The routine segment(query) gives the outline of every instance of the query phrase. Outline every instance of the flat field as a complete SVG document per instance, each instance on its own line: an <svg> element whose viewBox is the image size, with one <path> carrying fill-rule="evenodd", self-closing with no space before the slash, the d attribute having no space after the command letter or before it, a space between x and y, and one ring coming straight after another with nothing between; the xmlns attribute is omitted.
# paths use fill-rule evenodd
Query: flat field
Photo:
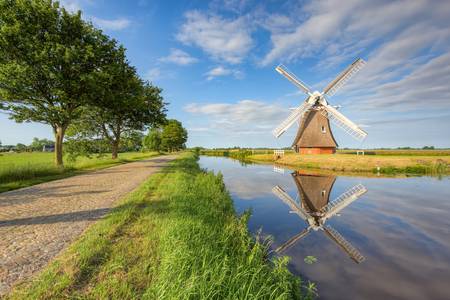
<svg viewBox="0 0 450 300"><path fill-rule="evenodd" d="M338 153L333 155L302 155L291 153L287 153L283 157L276 159L273 154L257 154L248 156L245 158L252 161L269 162L274 162L278 164L300 168L327 170L345 172L365 172L387 174L427 174L431 175L438 174L448 174L450 171L450 154L444 155L437 154L419 155L397 153L366 155L342 154Z"/></svg>
<svg viewBox="0 0 450 300"><path fill-rule="evenodd" d="M34 153L0 153L0 192L11 190L28 186L39 183L75 175L85 171L104 168L118 164L133 161L150 157L157 155L157 152L149 152L145 153L137 152L119 153L119 158L115 160L110 159L110 154L106 154L102 157L92 156L91 158L83 157L78 159L74 162L65 162L65 168L57 168L54 164L54 153L32 152Z"/></svg>

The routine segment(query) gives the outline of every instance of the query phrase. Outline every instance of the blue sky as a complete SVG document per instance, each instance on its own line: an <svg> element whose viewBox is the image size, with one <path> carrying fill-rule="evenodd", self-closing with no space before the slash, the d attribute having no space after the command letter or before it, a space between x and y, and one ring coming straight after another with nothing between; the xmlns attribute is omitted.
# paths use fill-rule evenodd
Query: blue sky
<svg viewBox="0 0 450 300"><path fill-rule="evenodd" d="M341 105L341 112L366 130L369 135L363 143L353 140L339 129L333 130L340 147L388 147L433 145L439 147L450 147L450 2L437 0L373 1L369 0L281 1L222 0L218 1L160 1L64 0L63 5L71 11L81 10L85 18L125 45L130 62L136 66L140 75L164 89L164 97L169 103L169 117L181 120L189 133L188 146L223 147L231 146L252 147L276 147L289 146L296 131L295 125L278 140L271 135L271 130L290 113L288 108L298 106L305 97L289 82L273 69L282 62L312 88L320 90L358 56L369 62L348 84L328 100L334 105ZM52 138L51 129L47 126L33 123L17 124L0 114L0 139L3 144L29 143L34 136Z"/></svg>

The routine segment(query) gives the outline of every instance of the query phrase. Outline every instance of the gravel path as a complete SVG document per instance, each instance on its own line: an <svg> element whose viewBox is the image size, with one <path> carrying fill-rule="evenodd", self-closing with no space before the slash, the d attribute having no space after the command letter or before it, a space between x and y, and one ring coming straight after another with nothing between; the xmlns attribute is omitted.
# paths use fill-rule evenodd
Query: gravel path
<svg viewBox="0 0 450 300"><path fill-rule="evenodd" d="M134 189L150 175L158 170L176 156L163 156L121 165L86 174L49 182L9 192L0 193L0 296L8 291L11 286L16 282L29 277L38 271L73 241L91 224L96 220L107 214L116 201Z"/></svg>

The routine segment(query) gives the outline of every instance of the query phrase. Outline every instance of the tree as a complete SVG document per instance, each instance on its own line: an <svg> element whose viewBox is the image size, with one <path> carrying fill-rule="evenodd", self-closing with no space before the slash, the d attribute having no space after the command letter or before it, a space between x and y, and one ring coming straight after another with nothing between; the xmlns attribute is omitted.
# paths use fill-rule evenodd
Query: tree
<svg viewBox="0 0 450 300"><path fill-rule="evenodd" d="M185 144L187 140L187 131L182 126L181 122L172 119L168 121L166 125L163 128L161 135L161 147L162 149L170 152L180 150L185 148Z"/></svg>
<svg viewBox="0 0 450 300"><path fill-rule="evenodd" d="M157 129L153 129L149 131L149 133L144 137L143 142L143 146L145 150L151 151L155 151L160 152L161 148L161 131Z"/></svg>
<svg viewBox="0 0 450 300"><path fill-rule="evenodd" d="M120 151L139 151L142 147L142 141L144 137L144 134L140 131L136 130L132 131L126 132L122 138L120 139L122 140L121 144Z"/></svg>
<svg viewBox="0 0 450 300"><path fill-rule="evenodd" d="M42 151L44 146L54 146L54 142L50 140L46 139L40 139L36 137L34 137L32 142L29 147L33 151Z"/></svg>
<svg viewBox="0 0 450 300"><path fill-rule="evenodd" d="M108 65L110 54L116 47L116 42L110 39L92 26L81 19L81 13L72 14L59 7L59 3L49 0L20 0L15 1L0 1L0 90L1 108L10 112L11 118L18 122L38 122L50 125L55 136L55 161L58 166L63 166L63 142L66 130L73 120L79 116L81 107L87 104L92 104L96 92L95 75L103 70L104 66Z"/></svg>
<svg viewBox="0 0 450 300"><path fill-rule="evenodd" d="M103 97L104 104L102 107L92 111L94 115L92 119L95 123L96 127L101 128L103 136L109 140L112 148L112 159L117 158L119 148L122 134L129 134L134 131L141 131L151 126L159 126L165 122L165 103L161 94L161 89L139 79L134 68L130 66L123 55L109 71L112 75L108 83Z"/></svg>
<svg viewBox="0 0 450 300"><path fill-rule="evenodd" d="M27 146L25 144L19 143L16 146L16 150L19 152L23 152L27 151Z"/></svg>
<svg viewBox="0 0 450 300"><path fill-rule="evenodd" d="M123 52L117 54L116 61L107 68L104 75L97 81L97 85L102 89L96 102L103 104L86 108L81 119L77 121L75 127L80 131L84 130L89 135L93 137L102 137L109 141L111 146L112 158L116 160L120 148L122 136L124 134L129 137L137 131L141 131L151 126L158 126L165 123L165 103L161 94L161 89L139 79L134 68L130 66L126 60ZM142 136L138 139L141 145Z"/></svg>

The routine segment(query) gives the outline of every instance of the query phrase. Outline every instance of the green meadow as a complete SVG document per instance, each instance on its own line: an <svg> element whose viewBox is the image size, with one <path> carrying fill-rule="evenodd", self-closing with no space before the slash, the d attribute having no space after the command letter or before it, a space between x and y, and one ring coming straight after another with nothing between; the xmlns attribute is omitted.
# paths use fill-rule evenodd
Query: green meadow
<svg viewBox="0 0 450 300"><path fill-rule="evenodd" d="M54 153L35 152L29 153L0 153L0 192L11 190L28 186L39 183L71 176L84 172L108 167L119 164L138 160L158 155L158 152L148 152L144 153L138 152L134 152L120 153L118 159L112 160L110 154L106 154L100 157L96 156L78 158L75 162L65 161L64 169L54 165Z"/></svg>

